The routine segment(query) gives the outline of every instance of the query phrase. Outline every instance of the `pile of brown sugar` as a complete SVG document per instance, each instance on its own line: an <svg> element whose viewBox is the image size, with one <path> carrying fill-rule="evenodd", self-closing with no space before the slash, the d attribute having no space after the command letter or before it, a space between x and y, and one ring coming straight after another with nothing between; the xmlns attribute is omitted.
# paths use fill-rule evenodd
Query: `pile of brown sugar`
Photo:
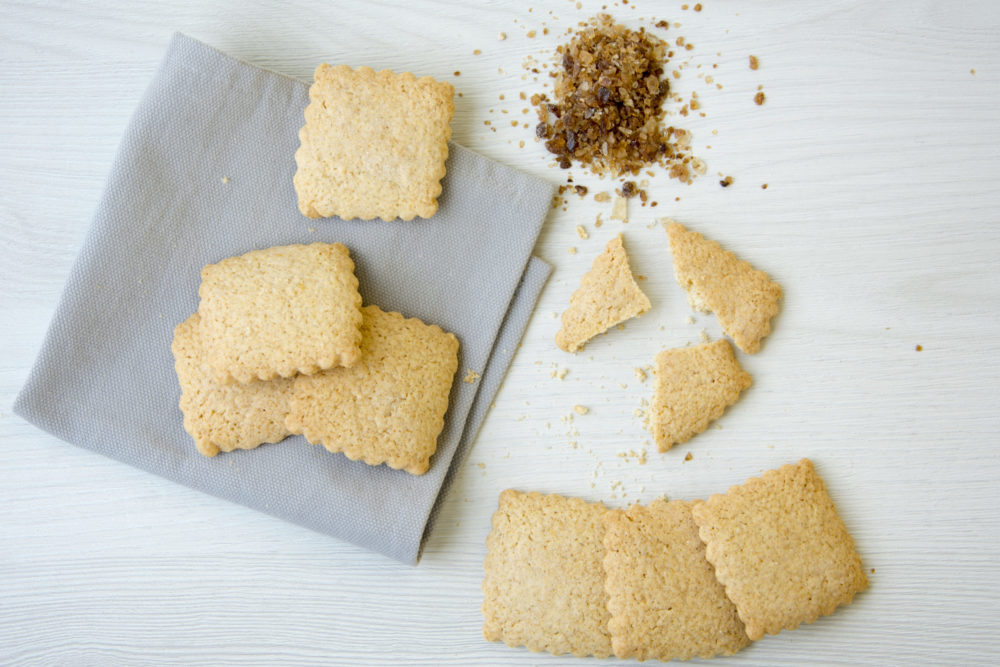
<svg viewBox="0 0 1000 667"><path fill-rule="evenodd" d="M556 48L561 60L561 69L555 76L552 101L544 94L531 96L540 120L535 134L545 141L546 148L557 157L561 168L569 168L574 159L599 174L609 173L614 177L627 173L636 174L645 167L658 163L667 168L671 177L689 183L693 175L689 133L678 128L661 126L664 115L663 103L669 92L669 82L663 78L667 43L642 29L632 30L614 22L608 14L599 14L580 26L570 42Z"/></svg>

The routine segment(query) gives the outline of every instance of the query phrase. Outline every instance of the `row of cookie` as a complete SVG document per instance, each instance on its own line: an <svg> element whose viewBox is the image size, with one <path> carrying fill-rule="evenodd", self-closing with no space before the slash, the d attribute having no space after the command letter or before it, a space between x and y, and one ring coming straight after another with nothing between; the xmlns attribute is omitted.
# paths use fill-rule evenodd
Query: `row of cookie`
<svg viewBox="0 0 1000 667"><path fill-rule="evenodd" d="M603 504L555 495L503 491L493 517L484 564L484 638L555 654L665 660L733 654L761 637L811 622L852 601L855 594L867 588L868 581L853 542L810 460L804 459L795 465L786 465L704 501L658 500L624 510L608 510Z"/></svg>
<svg viewBox="0 0 1000 667"><path fill-rule="evenodd" d="M691 307L716 314L723 329L745 353L756 353L760 348L760 340L770 332L770 320L777 314L782 288L766 274L719 245L671 220L666 228L674 260L675 279L687 291ZM751 385L751 377L740 366L728 342L721 340L696 347L665 350L656 356L654 365L655 387L646 422L661 453L701 432L739 398L739 393ZM651 305L633 277L621 234L617 234L595 260L571 298L555 338L556 344L565 351L576 352L590 339L627 320L647 312Z"/></svg>
<svg viewBox="0 0 1000 667"><path fill-rule="evenodd" d="M349 250L341 244L315 243L273 247L222 260L202 269L199 310L175 328L172 349L181 390L180 404L185 427L203 456L277 442L292 434L303 434L309 442L375 466L382 463L418 475L427 471L442 427L458 362L458 340L438 327L369 305L363 308Z"/></svg>

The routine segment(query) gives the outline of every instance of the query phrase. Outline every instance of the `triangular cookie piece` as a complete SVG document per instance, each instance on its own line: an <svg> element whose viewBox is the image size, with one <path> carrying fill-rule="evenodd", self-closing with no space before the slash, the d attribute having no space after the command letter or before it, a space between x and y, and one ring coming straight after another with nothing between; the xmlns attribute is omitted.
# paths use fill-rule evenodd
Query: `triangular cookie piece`
<svg viewBox="0 0 1000 667"><path fill-rule="evenodd" d="M656 356L654 370L655 378L654 395L647 412L648 425L660 452L668 451L673 445L682 443L706 429L710 421L720 418L726 408L737 401L741 392L751 385L751 376L741 368L727 340L720 340L696 346L664 350Z"/></svg>
<svg viewBox="0 0 1000 667"><path fill-rule="evenodd" d="M770 320L778 313L778 303L782 296L782 288L764 272L756 269L729 251L724 250L718 243L671 221L666 226L674 261L675 276L678 284L686 290L692 307L703 312L714 312L726 334L730 336L742 351L751 354L759 352L761 339L770 332Z"/></svg>
<svg viewBox="0 0 1000 667"><path fill-rule="evenodd" d="M580 286L571 297L569 306L562 315L561 328L554 338L557 346L566 352L576 352L590 339L613 326L647 311L651 306L648 299L635 282L630 269L621 233L607 244L605 251L596 258L590 271L583 276Z"/></svg>

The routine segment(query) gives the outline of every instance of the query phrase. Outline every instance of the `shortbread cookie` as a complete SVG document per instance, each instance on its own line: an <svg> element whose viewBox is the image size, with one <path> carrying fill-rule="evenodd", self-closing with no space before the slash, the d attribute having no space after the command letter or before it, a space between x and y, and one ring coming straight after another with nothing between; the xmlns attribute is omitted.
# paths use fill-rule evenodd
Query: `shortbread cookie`
<svg viewBox="0 0 1000 667"><path fill-rule="evenodd" d="M200 316L196 313L175 328L172 349L175 359L175 367L181 388L180 408L184 416L184 428L192 437L199 452L206 456L214 456L220 451L228 452L237 449L252 449L264 443L278 442L290 434L284 423L293 381L281 378L271 381L252 381L246 384L221 384L216 381L206 360L200 330Z"/></svg>
<svg viewBox="0 0 1000 667"><path fill-rule="evenodd" d="M741 392L751 385L751 376L741 368L728 341L722 339L696 346L664 350L656 356L654 368L655 381L653 398L647 410L647 424L661 453L669 450L673 445L682 443L705 430L710 422L721 417L725 409L737 401Z"/></svg>
<svg viewBox="0 0 1000 667"><path fill-rule="evenodd" d="M589 272L583 276L580 287L571 296L569 307L562 315L561 328L555 338L556 345L564 351L575 352L589 340L613 326L647 311L651 304L633 278L620 233L608 243L604 252L596 258Z"/></svg>
<svg viewBox="0 0 1000 667"><path fill-rule="evenodd" d="M709 658L719 654L731 655L750 643L735 608L705 557L705 549L691 514L692 502L655 500L647 506L635 505L626 511L613 509L604 516L605 584L611 618L608 624L616 657L667 661L672 659Z"/></svg>
<svg viewBox="0 0 1000 667"><path fill-rule="evenodd" d="M688 230L678 223L672 221L665 225L673 255L675 277L679 285L685 289L692 307L703 312L714 312L722 328L744 352L752 354L759 351L761 339L770 332L770 321L778 312L778 303L782 296L782 288L764 272L754 268L731 252L725 250L716 242L705 239L702 235Z"/></svg>
<svg viewBox="0 0 1000 667"><path fill-rule="evenodd" d="M396 74L387 70L376 72L367 67L352 69L346 65L332 66L323 63L315 71L314 82L309 91L310 102L305 111L305 124L299 132L300 146L295 155L298 168L293 180L300 211L308 217L374 218L411 220L414 216L429 217L436 212L451 134L450 121L454 113L453 86L427 77L417 78L411 73Z"/></svg>
<svg viewBox="0 0 1000 667"><path fill-rule="evenodd" d="M427 471L443 426L454 376L458 366L458 341L454 335L414 318L407 319L398 313L385 312L374 306L365 306L363 312L361 359L351 368L335 368L309 376L300 376L295 379L286 425L292 433L303 434L310 443L323 445L330 452L343 452L348 458L374 465L383 464L418 475Z"/></svg>
<svg viewBox="0 0 1000 667"><path fill-rule="evenodd" d="M555 655L570 653L576 656L609 657L611 650L602 561L604 557L602 516L608 511L601 503L588 503L580 499L507 490L500 494L498 508L492 518L492 530L487 539L487 554L484 562L485 576L482 586L483 593L484 637L490 641L504 641L509 647L524 646L533 651L547 651Z"/></svg>
<svg viewBox="0 0 1000 667"><path fill-rule="evenodd" d="M361 299L352 261L346 247L340 244L313 243L273 247L254 251L204 267L201 273L199 313L207 358L218 382L225 382L232 378L239 382L312 373L335 366L351 366L360 356Z"/></svg>
<svg viewBox="0 0 1000 667"><path fill-rule="evenodd" d="M783 466L695 505L692 512L701 538L707 545L706 556L716 569L716 576L735 605L749 637L754 640L814 621L820 616L831 614L837 606L850 603L856 593L867 588L868 582L852 540L811 461L803 458L798 464Z"/></svg>

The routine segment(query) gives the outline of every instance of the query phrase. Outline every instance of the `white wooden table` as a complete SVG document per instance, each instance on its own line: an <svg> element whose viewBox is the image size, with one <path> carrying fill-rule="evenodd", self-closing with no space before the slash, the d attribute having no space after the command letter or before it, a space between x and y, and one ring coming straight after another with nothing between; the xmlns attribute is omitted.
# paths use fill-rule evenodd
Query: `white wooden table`
<svg viewBox="0 0 1000 667"><path fill-rule="evenodd" d="M481 565L490 515L502 488L560 492L621 506L658 497L699 498L806 455L816 461L871 573L871 588L829 619L759 642L725 664L996 664L1000 659L1000 418L1000 277L1000 147L1000 6L995 3L774 2L758 6L707 0L701 13L647 0L608 5L616 17L636 27L662 17L683 24L667 34L695 43L677 90L698 90L705 114L670 119L690 131L710 173L687 187L656 174L648 188L657 209L633 207L630 223L593 223L610 205L576 199L550 215L536 250L555 270L488 420L448 497L419 567L409 568L351 546L181 487L53 439L13 415L10 406L29 371L95 206L123 128L175 29L256 64L305 79L321 60L412 71L451 80L458 90L453 139L498 161L561 184L566 181L528 129L511 127L510 118L535 123L518 96L543 90L522 67L527 56L546 63L568 27L598 11L602 2L554 0L517 3L303 1L271 4L177 0L173 2L3 3L0 7L0 638L0 664L128 665L153 663L362 664L586 664L484 642L480 635ZM662 348L722 335L714 318L691 313L674 279L665 234L655 221L667 214L720 241L777 278L787 291L784 308L761 354L739 357L755 384L717 426L665 455L657 454L635 413L652 389L633 375ZM621 230L654 310L569 356L552 345L559 312L603 243ZM572 177L595 192L611 186L574 167ZM647 449L646 464L619 453ZM760 84L767 97L762 107L751 101ZM718 173L734 176L732 187L720 188ZM591 410L566 421L576 403Z"/></svg>

